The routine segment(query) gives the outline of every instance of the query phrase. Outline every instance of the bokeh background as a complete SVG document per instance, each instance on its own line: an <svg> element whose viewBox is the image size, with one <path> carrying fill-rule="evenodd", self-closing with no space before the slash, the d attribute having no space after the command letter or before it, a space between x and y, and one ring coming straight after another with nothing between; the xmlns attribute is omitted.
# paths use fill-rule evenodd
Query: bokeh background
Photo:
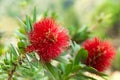
<svg viewBox="0 0 120 80"><path fill-rule="evenodd" d="M69 29L72 39L79 42L79 41L83 41L83 38L76 35L75 34L85 26L87 27L90 32L91 32L89 36L91 37L95 36L100 37L107 40L111 41L111 42L116 49L116 53L117 53L114 61L113 62L112 67L105 72L108 74L109 74L109 80L120 80L120 0L0 0L0 55L4 55L6 49L5 45L6 46L11 43L15 43L16 41L14 38L14 33L19 26L19 22L18 18L23 19L25 19L26 15L32 15L34 7L36 6L38 19L44 14L49 14L49 13L55 16L60 23L61 24L65 27ZM89 32L88 32L84 35L87 36L84 38L88 37Z"/></svg>

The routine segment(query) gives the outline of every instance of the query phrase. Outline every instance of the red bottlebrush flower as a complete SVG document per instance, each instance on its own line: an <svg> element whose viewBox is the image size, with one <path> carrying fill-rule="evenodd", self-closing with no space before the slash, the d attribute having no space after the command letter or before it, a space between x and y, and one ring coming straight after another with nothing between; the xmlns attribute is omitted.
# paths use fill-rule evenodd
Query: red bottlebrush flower
<svg viewBox="0 0 120 80"><path fill-rule="evenodd" d="M96 38L92 39L94 40L88 40L83 43L83 47L88 51L88 56L86 61L86 65L91 66L98 70L99 71L103 71L107 69L110 65L111 64L111 60L112 60L115 54L115 50L109 42L105 41L101 41L100 39Z"/></svg>
<svg viewBox="0 0 120 80"><path fill-rule="evenodd" d="M63 50L63 49L69 45L69 38L67 30L62 28L62 27L55 22L56 21L50 18L45 18L41 20L42 21L37 22L32 26L34 26L32 31L28 33L28 35L31 45L30 45L26 48L27 52L29 52L36 51L40 57L43 62L50 62L50 60L55 58L59 56Z"/></svg>

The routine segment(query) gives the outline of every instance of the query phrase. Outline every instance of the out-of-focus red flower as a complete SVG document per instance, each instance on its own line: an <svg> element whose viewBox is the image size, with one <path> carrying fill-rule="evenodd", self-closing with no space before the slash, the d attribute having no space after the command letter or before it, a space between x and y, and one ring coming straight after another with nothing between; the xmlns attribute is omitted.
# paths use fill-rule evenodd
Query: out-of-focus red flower
<svg viewBox="0 0 120 80"><path fill-rule="evenodd" d="M95 39L90 39L86 41L83 43L83 47L88 51L88 56L86 61L86 65L91 66L98 70L99 71L103 71L107 69L110 65L111 64L111 60L112 60L115 54L115 50L112 46L108 41L103 41L97 38L93 38Z"/></svg>
<svg viewBox="0 0 120 80"><path fill-rule="evenodd" d="M45 18L41 20L40 21L35 23L32 31L28 33L28 36L31 44L26 48L27 52L29 52L36 51L40 57L43 62L50 62L51 60L52 59L53 59L59 56L63 50L67 47L68 47L69 43L69 36L67 30L63 28L55 22L56 21L51 18Z"/></svg>

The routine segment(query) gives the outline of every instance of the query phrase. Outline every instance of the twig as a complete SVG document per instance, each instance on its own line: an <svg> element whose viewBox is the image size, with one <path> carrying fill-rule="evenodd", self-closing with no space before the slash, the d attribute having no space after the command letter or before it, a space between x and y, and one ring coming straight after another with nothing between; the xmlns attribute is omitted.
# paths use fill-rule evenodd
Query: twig
<svg viewBox="0 0 120 80"><path fill-rule="evenodd" d="M17 67L17 63L22 64L22 62L25 57L24 53L23 56L22 54L20 58L17 59L19 60L15 63L13 63L14 68L9 72L11 73L8 73L8 79L6 80L12 80L13 75L15 72Z"/></svg>
<svg viewBox="0 0 120 80"><path fill-rule="evenodd" d="M13 70L10 71L9 75L8 80L12 80L12 77L15 71L16 71L17 65L18 64L14 64L14 66Z"/></svg>

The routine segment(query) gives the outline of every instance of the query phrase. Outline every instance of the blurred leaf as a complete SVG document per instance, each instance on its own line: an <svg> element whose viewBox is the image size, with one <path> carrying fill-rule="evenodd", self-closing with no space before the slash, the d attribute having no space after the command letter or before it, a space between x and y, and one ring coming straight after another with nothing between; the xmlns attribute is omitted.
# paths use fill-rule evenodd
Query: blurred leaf
<svg viewBox="0 0 120 80"><path fill-rule="evenodd" d="M74 73L74 72L78 72L82 67L79 65L75 65L72 70L71 72Z"/></svg>
<svg viewBox="0 0 120 80"><path fill-rule="evenodd" d="M60 63L58 66L59 70L60 68L61 74L65 74L65 65L67 64Z"/></svg>
<svg viewBox="0 0 120 80"><path fill-rule="evenodd" d="M70 63L66 65L68 66L65 67L65 75L69 75L73 67L73 65L74 64Z"/></svg>
<svg viewBox="0 0 120 80"><path fill-rule="evenodd" d="M19 49L22 49L20 48L24 49L25 47L25 46L24 42L21 41L17 43Z"/></svg>
<svg viewBox="0 0 120 80"><path fill-rule="evenodd" d="M44 17L48 17L49 11L47 11L49 10L45 11L43 15Z"/></svg>
<svg viewBox="0 0 120 80"><path fill-rule="evenodd" d="M82 80L98 80L94 78L83 74L84 73L80 73L76 75L78 79L85 78Z"/></svg>
<svg viewBox="0 0 120 80"><path fill-rule="evenodd" d="M88 54L86 50L82 48L81 48L78 52L76 56L74 61L74 65L78 65L80 61L84 63L86 61Z"/></svg>
<svg viewBox="0 0 120 80"><path fill-rule="evenodd" d="M68 63L66 59L63 59L65 58L61 56L55 59L61 63L67 64Z"/></svg>
<svg viewBox="0 0 120 80"><path fill-rule="evenodd" d="M34 7L33 19L33 23L36 22L36 16L37 18L36 13L37 15L36 7Z"/></svg>
<svg viewBox="0 0 120 80"><path fill-rule="evenodd" d="M5 58L4 61L5 64L8 65L9 65L9 60Z"/></svg>
<svg viewBox="0 0 120 80"><path fill-rule="evenodd" d="M57 19L58 17L56 13L54 12L52 12L51 15L52 18Z"/></svg>
<svg viewBox="0 0 120 80"><path fill-rule="evenodd" d="M14 32L18 35L16 36L19 37L21 39L26 39L26 36L18 31Z"/></svg>
<svg viewBox="0 0 120 80"><path fill-rule="evenodd" d="M26 17L26 28L27 32L28 32L32 30L31 21L29 17L27 15Z"/></svg>
<svg viewBox="0 0 120 80"><path fill-rule="evenodd" d="M35 56L38 61L40 60L40 58L38 54L36 53L35 52Z"/></svg>
<svg viewBox="0 0 120 80"><path fill-rule="evenodd" d="M23 22L25 21L23 21L18 17L16 17L19 22L24 26L25 26L27 25ZM21 25L21 27L22 27L22 26Z"/></svg>
<svg viewBox="0 0 120 80"><path fill-rule="evenodd" d="M10 48L11 52L15 55L14 56L18 57L19 55L14 46L11 44ZM11 56L12 56L12 55L11 54Z"/></svg>
<svg viewBox="0 0 120 80"><path fill-rule="evenodd" d="M90 32L89 30L88 32L88 27L87 26L83 26L74 34L75 35L71 38L78 43L80 43L88 38L89 38Z"/></svg>
<svg viewBox="0 0 120 80"><path fill-rule="evenodd" d="M73 53L75 53L79 50L80 46L74 41L73 43L71 40L71 46L73 51L71 52Z"/></svg>
<svg viewBox="0 0 120 80"><path fill-rule="evenodd" d="M99 75L101 77L105 79L104 77L107 76L107 75L103 73L98 71L95 69L94 68L85 66L85 68L84 66L81 70L87 71L94 74Z"/></svg>
<svg viewBox="0 0 120 80"><path fill-rule="evenodd" d="M19 29L19 33L24 34L26 34L24 27L23 27Z"/></svg>
<svg viewBox="0 0 120 80"><path fill-rule="evenodd" d="M57 68L53 66L49 63L47 63L46 66L47 68L53 76L54 80L61 80L59 79L58 70L56 69Z"/></svg>

